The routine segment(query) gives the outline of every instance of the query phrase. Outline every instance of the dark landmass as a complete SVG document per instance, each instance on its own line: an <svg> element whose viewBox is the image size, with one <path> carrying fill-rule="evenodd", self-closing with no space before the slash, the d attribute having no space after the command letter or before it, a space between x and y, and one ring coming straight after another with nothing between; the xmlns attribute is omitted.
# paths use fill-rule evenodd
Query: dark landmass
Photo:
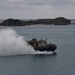
<svg viewBox="0 0 75 75"><path fill-rule="evenodd" d="M25 22L17 19L7 19L5 20L4 21L0 23L1 26L24 26L25 24L23 23Z"/></svg>
<svg viewBox="0 0 75 75"><path fill-rule="evenodd" d="M59 18L51 19L41 19L33 20L25 21L17 19L7 19L0 23L0 26L20 26L33 25L39 24L52 25L52 24L55 25L68 25L72 22L71 21L70 19L67 19L63 17L57 17Z"/></svg>

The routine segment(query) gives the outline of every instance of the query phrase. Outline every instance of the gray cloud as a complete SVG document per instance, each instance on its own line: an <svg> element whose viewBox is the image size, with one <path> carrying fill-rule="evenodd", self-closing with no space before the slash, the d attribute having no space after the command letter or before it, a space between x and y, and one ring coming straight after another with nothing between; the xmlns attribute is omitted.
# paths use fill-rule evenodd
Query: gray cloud
<svg viewBox="0 0 75 75"><path fill-rule="evenodd" d="M54 17L61 16L72 17L70 18L74 17L75 9L74 10L75 6L75 1L73 0L0 0L0 16L3 17L12 17L16 18L14 17L18 18L16 17L22 18L26 17L27 18L41 18L39 17L43 18L48 17L46 18L50 17Z"/></svg>
<svg viewBox="0 0 75 75"><path fill-rule="evenodd" d="M37 6L41 5L39 6L46 5L53 6L54 7L59 6L63 7L61 6L65 6L74 5L75 3L75 1L73 0L0 0L0 6L13 6L11 5L16 6L20 6L18 5L23 6L23 5L27 6L30 5L28 6L33 6L33 5Z"/></svg>

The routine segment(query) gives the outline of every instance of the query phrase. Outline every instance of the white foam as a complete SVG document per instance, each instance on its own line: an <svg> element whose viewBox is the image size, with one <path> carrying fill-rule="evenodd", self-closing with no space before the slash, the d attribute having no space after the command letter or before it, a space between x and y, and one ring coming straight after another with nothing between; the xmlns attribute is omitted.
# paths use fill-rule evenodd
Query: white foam
<svg viewBox="0 0 75 75"><path fill-rule="evenodd" d="M52 51L46 52L48 51L43 51L39 52L41 51L36 51L35 54L53 54L53 52Z"/></svg>

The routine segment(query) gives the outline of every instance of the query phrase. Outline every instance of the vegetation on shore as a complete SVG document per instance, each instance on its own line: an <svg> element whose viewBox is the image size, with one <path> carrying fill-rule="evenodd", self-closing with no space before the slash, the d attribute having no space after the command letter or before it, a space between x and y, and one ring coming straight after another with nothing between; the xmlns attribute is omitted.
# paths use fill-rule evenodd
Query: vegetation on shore
<svg viewBox="0 0 75 75"><path fill-rule="evenodd" d="M59 18L51 19L42 19L32 20L24 21L17 19L7 19L0 23L0 26L19 26L32 25L39 24L52 25L52 24L55 25L68 25L72 22L71 21L70 19L67 19L63 17L57 17Z"/></svg>

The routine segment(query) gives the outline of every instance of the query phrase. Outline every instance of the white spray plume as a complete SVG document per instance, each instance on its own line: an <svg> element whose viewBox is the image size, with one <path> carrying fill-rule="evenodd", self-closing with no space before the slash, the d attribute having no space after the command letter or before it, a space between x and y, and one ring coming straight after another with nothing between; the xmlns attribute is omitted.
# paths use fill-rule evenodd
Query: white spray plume
<svg viewBox="0 0 75 75"><path fill-rule="evenodd" d="M0 32L0 55L3 56L15 55L24 54L32 54L33 53L34 55L35 50L29 45L28 44L25 40L25 38L21 36L20 36L12 29L9 28L5 29L1 29Z"/></svg>

